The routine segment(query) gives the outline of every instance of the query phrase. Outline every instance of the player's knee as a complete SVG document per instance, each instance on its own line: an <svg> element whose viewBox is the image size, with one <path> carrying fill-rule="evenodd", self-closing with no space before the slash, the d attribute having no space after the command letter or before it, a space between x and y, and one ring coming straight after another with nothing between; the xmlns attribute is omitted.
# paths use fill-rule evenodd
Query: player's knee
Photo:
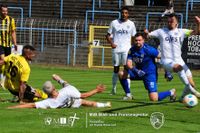
<svg viewBox="0 0 200 133"><path fill-rule="evenodd" d="M177 64L175 66L174 64L173 70L174 72L178 72L184 69L183 68L181 65Z"/></svg>
<svg viewBox="0 0 200 133"><path fill-rule="evenodd" d="M114 66L114 73L118 73L119 71L119 66Z"/></svg>
<svg viewBox="0 0 200 133"><path fill-rule="evenodd" d="M158 94L153 92L154 93L150 93L149 96L150 101L156 102L157 100L158 102Z"/></svg>
<svg viewBox="0 0 200 133"><path fill-rule="evenodd" d="M123 77L124 72L123 71L119 71L119 74L118 72L119 79L122 79Z"/></svg>
<svg viewBox="0 0 200 133"><path fill-rule="evenodd" d="M158 102L158 98L156 97L150 97L150 101L156 102L157 100Z"/></svg>

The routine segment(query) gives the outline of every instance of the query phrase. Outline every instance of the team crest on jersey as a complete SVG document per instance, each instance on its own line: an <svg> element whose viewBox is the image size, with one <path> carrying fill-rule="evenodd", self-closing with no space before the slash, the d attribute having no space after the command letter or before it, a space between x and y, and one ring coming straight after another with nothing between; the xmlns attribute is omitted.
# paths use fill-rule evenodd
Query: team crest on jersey
<svg viewBox="0 0 200 133"><path fill-rule="evenodd" d="M178 32L175 32L174 35L178 35Z"/></svg>

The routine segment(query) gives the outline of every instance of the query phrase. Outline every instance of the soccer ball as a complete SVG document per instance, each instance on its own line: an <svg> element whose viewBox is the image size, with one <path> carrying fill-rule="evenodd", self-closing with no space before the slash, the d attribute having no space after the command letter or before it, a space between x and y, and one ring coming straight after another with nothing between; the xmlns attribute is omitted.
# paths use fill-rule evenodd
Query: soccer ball
<svg viewBox="0 0 200 133"><path fill-rule="evenodd" d="M193 107L197 105L198 104L198 100L196 96L192 94L189 94L185 96L183 100L183 103L188 107Z"/></svg>

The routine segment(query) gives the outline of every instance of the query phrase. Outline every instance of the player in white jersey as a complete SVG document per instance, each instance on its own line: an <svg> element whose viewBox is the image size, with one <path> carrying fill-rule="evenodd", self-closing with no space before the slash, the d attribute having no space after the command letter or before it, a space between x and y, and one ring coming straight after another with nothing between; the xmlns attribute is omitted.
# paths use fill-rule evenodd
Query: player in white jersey
<svg viewBox="0 0 200 133"><path fill-rule="evenodd" d="M165 28L158 29L149 33L148 32L146 29L145 32L148 36L152 36L156 37L160 40L161 56L161 62L164 68L168 71L172 71L178 73L179 76L182 82L184 83L185 87L185 88L182 95L180 100L188 93L192 92L193 93L199 98L200 98L200 93L196 90L193 88L195 87L194 82L192 77L192 73L183 60L181 56L181 49L183 42L184 38L185 38L192 34L200 34L200 18L196 16L195 18L197 23L197 28L196 30L192 30L184 29L177 28L178 24L178 22L177 18L175 14L172 14L168 16L168 26Z"/></svg>
<svg viewBox="0 0 200 133"><path fill-rule="evenodd" d="M55 87L51 82L52 81L46 81L43 86L43 90L48 94L48 98L44 100L38 102L32 103L21 104L9 107L7 108L40 108L44 109L51 108L74 108L79 108L82 104L83 106L100 107L98 108L105 107L111 107L111 102L103 103L92 101L90 101L83 99L89 97L97 93L100 93L104 91L105 90L105 86L103 85L96 85L98 86L94 89L90 91L85 93L81 93L73 86L69 84L65 81L61 79L58 75L55 74L52 76L54 80L55 80L64 87L58 91Z"/></svg>
<svg viewBox="0 0 200 133"><path fill-rule="evenodd" d="M112 85L113 85L111 94L116 94L116 86L118 79L118 74L120 66L120 64L124 65L125 67L126 63L127 57L128 52L131 47L131 41L132 37L136 34L136 30L134 22L133 22L128 19L129 15L129 11L127 7L123 7L121 10L121 18L112 21L108 30L108 32L106 36L107 41L109 42L112 48L112 60L114 68L112 79Z"/></svg>

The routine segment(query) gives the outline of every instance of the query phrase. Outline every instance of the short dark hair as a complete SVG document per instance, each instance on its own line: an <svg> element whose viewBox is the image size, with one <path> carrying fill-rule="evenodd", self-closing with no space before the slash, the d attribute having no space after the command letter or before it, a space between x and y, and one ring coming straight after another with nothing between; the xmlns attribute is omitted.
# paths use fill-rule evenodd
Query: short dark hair
<svg viewBox="0 0 200 133"><path fill-rule="evenodd" d="M29 45L25 45L22 50L22 55L25 55L25 51L28 50L35 51L36 50L33 46Z"/></svg>
<svg viewBox="0 0 200 133"><path fill-rule="evenodd" d="M144 40L145 38L143 33L136 33L135 36L135 38L141 36Z"/></svg>
<svg viewBox="0 0 200 133"><path fill-rule="evenodd" d="M123 10L127 10L129 13L129 8L126 6L125 6L121 8L121 13Z"/></svg>
<svg viewBox="0 0 200 133"><path fill-rule="evenodd" d="M172 14L165 15L169 18L175 17L178 21L178 18L176 14L174 13L170 13Z"/></svg>
<svg viewBox="0 0 200 133"><path fill-rule="evenodd" d="M5 4L1 4L0 7L0 8L4 7L5 8L9 7Z"/></svg>

